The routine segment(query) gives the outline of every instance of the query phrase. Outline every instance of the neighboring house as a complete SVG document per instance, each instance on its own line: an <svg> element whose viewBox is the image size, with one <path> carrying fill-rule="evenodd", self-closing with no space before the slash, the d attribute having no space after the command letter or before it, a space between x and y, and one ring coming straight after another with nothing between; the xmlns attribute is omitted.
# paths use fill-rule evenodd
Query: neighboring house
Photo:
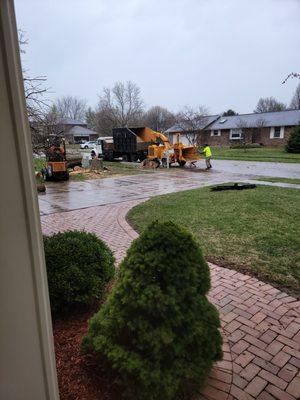
<svg viewBox="0 0 300 400"><path fill-rule="evenodd" d="M64 136L69 143L79 143L83 141L90 141L95 140L99 137L98 133L87 128L87 123L69 118L61 118L57 124L60 136Z"/></svg>
<svg viewBox="0 0 300 400"><path fill-rule="evenodd" d="M208 116L209 122L205 127L198 131L198 138L197 143L202 145L206 143L213 146L232 146L242 141L248 144L252 144L256 143L266 146L282 146L287 142L290 130L300 123L300 110L290 110L286 111L259 113L244 114L232 116ZM187 145L186 133L183 129L179 130L178 125L170 128L166 132L173 136L177 132L181 132L182 141Z"/></svg>
<svg viewBox="0 0 300 400"><path fill-rule="evenodd" d="M63 131L66 131L70 129L75 126L81 126L86 128L87 126L88 125L84 122L70 118L60 118L57 123L57 125L59 125Z"/></svg>
<svg viewBox="0 0 300 400"><path fill-rule="evenodd" d="M260 113L244 114L232 116L221 117L208 127L205 132L201 137L201 144L208 143L212 145L231 146L240 141L250 144L256 143L266 146L282 146L288 141L290 129L300 123L300 110L290 110L286 111Z"/></svg>
<svg viewBox="0 0 300 400"><path fill-rule="evenodd" d="M91 141L95 140L99 137L98 133L87 128L82 126L73 126L73 127L65 132L64 135L66 139L69 143L80 143L83 141Z"/></svg>

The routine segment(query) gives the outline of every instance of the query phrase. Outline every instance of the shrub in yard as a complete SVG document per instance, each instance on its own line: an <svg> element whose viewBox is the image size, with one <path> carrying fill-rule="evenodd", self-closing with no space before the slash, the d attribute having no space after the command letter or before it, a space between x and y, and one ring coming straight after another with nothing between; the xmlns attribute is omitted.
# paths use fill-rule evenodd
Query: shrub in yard
<svg viewBox="0 0 300 400"><path fill-rule="evenodd" d="M110 249L96 235L89 233L77 231L68 231L66 232L44 237L44 244L47 272L51 307L53 311L57 311L77 305L85 305L90 304L97 299L101 298L105 285L114 276L114 258Z"/></svg>
<svg viewBox="0 0 300 400"><path fill-rule="evenodd" d="M300 125L296 126L291 130L290 135L288 141L286 145L286 151L292 153L300 153Z"/></svg>
<svg viewBox="0 0 300 400"><path fill-rule="evenodd" d="M203 383L214 362L222 357L222 339L218 329L220 324L217 310L207 300L206 295L210 287L209 269L197 244L188 232L172 223L163 223L153 222L132 245L120 267L119 280L106 302L90 321L88 335L83 339L82 347L85 352L92 352L107 358L115 369L119 371L127 388L130 388L130 396L135 399L169 399L191 387L198 389Z"/></svg>

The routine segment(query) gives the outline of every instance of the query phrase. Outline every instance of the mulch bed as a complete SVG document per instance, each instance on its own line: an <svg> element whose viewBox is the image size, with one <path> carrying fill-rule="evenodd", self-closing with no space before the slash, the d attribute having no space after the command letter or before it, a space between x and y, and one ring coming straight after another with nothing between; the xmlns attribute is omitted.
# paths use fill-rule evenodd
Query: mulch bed
<svg viewBox="0 0 300 400"><path fill-rule="evenodd" d="M99 308L99 306L91 309L73 311L71 314L53 318L53 330L58 381L60 400L119 400L123 398L124 387L122 388L121 380L117 373L112 370L105 360L94 357L81 354L80 349L82 339L87 332L88 328L88 321ZM177 396L175 400L190 400L191 396L188 393Z"/></svg>
<svg viewBox="0 0 300 400"><path fill-rule="evenodd" d="M53 322L53 328L59 391L61 400L119 400L121 397L121 387L117 385L118 376L107 366L103 360L97 360L95 357L80 355L80 349L82 338L86 334L88 327L88 321L97 309L94 309L77 311L72 315L55 318Z"/></svg>

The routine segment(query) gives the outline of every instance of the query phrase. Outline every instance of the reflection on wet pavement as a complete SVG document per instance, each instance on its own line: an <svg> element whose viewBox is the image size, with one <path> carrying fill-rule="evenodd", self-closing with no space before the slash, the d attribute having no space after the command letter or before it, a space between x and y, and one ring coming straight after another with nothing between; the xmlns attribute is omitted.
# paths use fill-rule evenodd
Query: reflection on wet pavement
<svg viewBox="0 0 300 400"><path fill-rule="evenodd" d="M135 199L140 199L184 190L198 188L202 186L221 183L236 180L247 180L247 176L219 172L215 171L206 172L197 172L186 170L176 170L172 171L156 171L150 174L93 180L78 182L55 182L47 184L47 190L45 195L39 196L40 213L43 215L77 209L90 207L99 205L112 204Z"/></svg>

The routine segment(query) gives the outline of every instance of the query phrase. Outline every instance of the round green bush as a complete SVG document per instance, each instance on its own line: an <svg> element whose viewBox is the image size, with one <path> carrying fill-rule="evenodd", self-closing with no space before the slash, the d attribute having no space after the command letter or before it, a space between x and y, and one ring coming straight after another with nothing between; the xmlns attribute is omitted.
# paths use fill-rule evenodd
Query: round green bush
<svg viewBox="0 0 300 400"><path fill-rule="evenodd" d="M183 393L187 388L199 389L212 367L213 362L222 358L222 339L218 329L220 325L218 313L214 306L207 300L206 295L210 287L210 277L209 268L198 246L191 235L183 229L170 222L164 223L155 222L151 224L131 246L120 268L119 280L106 302L90 321L88 333L82 344L83 351L94 353L105 357L120 374L126 387L130 389L130 399L172 399L175 395Z"/></svg>
<svg viewBox="0 0 300 400"><path fill-rule="evenodd" d="M51 309L56 312L77 305L87 305L92 303L97 299L101 298L106 284L114 275L115 270L113 254L106 244L99 239L96 235L89 233L77 231L67 231L67 232L55 234L52 236L44 236L44 244L48 281Z"/></svg>
<svg viewBox="0 0 300 400"><path fill-rule="evenodd" d="M288 141L286 145L286 151L292 153L300 153L300 125L296 126L291 130L290 135Z"/></svg>

